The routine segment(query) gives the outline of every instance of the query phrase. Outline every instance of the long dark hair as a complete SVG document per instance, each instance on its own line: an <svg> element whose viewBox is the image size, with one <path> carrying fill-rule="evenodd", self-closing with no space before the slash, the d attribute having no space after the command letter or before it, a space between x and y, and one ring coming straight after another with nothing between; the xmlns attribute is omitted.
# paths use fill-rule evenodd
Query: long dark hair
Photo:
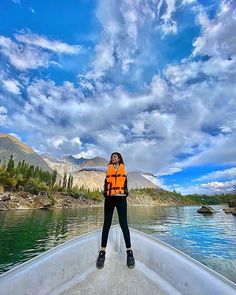
<svg viewBox="0 0 236 295"><path fill-rule="evenodd" d="M122 155L118 152L113 152L111 155L110 160L108 164L108 165L112 164L112 158L113 154L117 154L117 155L119 159L119 163L125 164L124 163Z"/></svg>

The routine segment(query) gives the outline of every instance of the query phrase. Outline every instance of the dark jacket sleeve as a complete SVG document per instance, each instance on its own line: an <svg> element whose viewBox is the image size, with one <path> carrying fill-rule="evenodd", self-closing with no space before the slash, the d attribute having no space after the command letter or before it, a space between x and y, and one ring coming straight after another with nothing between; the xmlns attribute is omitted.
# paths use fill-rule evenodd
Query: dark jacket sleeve
<svg viewBox="0 0 236 295"><path fill-rule="evenodd" d="M106 197L107 195L107 182L106 177L104 181L104 185L103 196Z"/></svg>
<svg viewBox="0 0 236 295"><path fill-rule="evenodd" d="M128 188L128 184L127 177L126 177L124 185L124 191L127 197L128 197L129 193Z"/></svg>

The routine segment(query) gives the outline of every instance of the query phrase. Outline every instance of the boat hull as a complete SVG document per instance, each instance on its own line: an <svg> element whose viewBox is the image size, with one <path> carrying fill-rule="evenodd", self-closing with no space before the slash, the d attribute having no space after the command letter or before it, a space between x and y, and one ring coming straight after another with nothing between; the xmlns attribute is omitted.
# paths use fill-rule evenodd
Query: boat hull
<svg viewBox="0 0 236 295"><path fill-rule="evenodd" d="M126 250L122 231L119 225L114 225L110 229L107 247L105 264L103 269L96 269L96 262L101 240L101 230L96 230L72 239L45 252L5 273L0 276L0 294L3 295L51 295L94 294L111 294L111 287L113 291L112 294L168 294L177 295L181 294L192 295L199 295L204 294L213 295L221 294L236 295L236 285L232 282L189 256L159 240L137 230L130 228L131 241L136 263L135 269L129 269L126 265Z"/></svg>

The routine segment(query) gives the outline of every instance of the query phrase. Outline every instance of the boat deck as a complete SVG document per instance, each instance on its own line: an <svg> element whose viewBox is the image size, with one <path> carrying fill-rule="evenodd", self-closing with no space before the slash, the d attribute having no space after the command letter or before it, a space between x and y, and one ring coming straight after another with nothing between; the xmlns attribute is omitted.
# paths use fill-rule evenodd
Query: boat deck
<svg viewBox="0 0 236 295"><path fill-rule="evenodd" d="M136 260L135 268L129 269L126 264L126 256L116 253L112 253L111 257L106 257L104 268L100 269L96 268L89 273L83 280L60 294L61 295L96 294L110 295L111 294L129 294L142 295L147 294L152 295L163 295L168 294L150 279L150 275L153 276L153 279L156 279L156 274L152 274L150 270L148 269L138 261ZM149 273L149 277L145 274ZM94 260L94 265L96 262Z"/></svg>

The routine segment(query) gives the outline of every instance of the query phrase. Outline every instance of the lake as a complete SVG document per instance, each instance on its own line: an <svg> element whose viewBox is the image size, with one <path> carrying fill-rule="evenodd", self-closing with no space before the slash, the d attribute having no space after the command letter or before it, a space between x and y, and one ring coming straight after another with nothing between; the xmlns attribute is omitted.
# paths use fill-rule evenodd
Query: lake
<svg viewBox="0 0 236 295"><path fill-rule="evenodd" d="M225 214L222 209L227 206L220 205L212 206L217 212L211 215L201 215L196 212L199 206L170 207L150 206L128 206L128 220L129 226L151 235L175 247L223 275L236 283L236 217L231 214ZM0 274L70 239L93 230L102 229L103 221L103 207L89 208L62 209L42 210L26 210L0 211ZM119 223L116 209L114 212L112 225Z"/></svg>

